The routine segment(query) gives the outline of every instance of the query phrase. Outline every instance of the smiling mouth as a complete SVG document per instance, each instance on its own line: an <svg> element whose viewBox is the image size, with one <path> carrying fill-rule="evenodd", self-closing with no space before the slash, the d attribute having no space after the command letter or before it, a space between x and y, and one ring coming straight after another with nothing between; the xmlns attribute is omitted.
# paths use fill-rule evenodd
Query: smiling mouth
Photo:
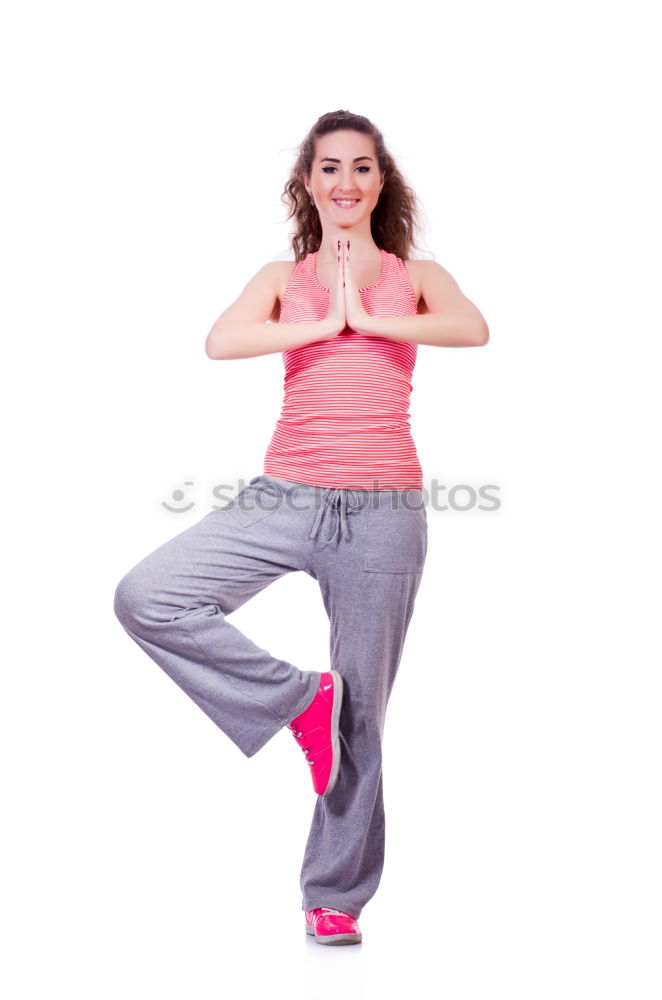
<svg viewBox="0 0 662 1000"><path fill-rule="evenodd" d="M337 205L342 208L349 209L354 207L358 203L360 199L333 199L333 202Z"/></svg>

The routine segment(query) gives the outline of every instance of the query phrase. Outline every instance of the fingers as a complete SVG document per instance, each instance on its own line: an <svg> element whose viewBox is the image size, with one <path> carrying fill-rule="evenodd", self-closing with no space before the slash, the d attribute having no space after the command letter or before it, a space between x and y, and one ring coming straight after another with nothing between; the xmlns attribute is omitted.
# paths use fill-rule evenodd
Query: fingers
<svg viewBox="0 0 662 1000"><path fill-rule="evenodd" d="M343 287L345 284L345 267L349 262L349 240L345 241L338 240L339 255L339 259L342 258L343 270Z"/></svg>
<svg viewBox="0 0 662 1000"><path fill-rule="evenodd" d="M349 251L350 241L341 241L340 238L337 242L338 256L337 255L338 266L338 270L337 272L339 284L340 282L340 277L342 274L342 286L345 287L345 265L349 263Z"/></svg>

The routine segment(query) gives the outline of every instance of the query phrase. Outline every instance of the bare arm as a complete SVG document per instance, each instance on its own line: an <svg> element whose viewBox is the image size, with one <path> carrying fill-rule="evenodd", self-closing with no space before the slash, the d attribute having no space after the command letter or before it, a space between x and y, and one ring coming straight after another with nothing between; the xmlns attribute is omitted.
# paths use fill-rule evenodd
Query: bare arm
<svg viewBox="0 0 662 1000"><path fill-rule="evenodd" d="M340 332L338 321L331 313L320 321L289 323L270 323L269 319L273 315L279 292L279 263L272 261L263 266L249 281L237 299L218 318L207 335L205 349L208 357L214 360L238 359L276 353L334 337Z"/></svg>
<svg viewBox="0 0 662 1000"><path fill-rule="evenodd" d="M466 347L485 346L489 341L489 329L482 314L472 301L463 294L455 280L446 269L434 261L417 261L421 275L421 289L425 312L419 308L419 314L400 317L368 317L361 332L367 335L439 347Z"/></svg>

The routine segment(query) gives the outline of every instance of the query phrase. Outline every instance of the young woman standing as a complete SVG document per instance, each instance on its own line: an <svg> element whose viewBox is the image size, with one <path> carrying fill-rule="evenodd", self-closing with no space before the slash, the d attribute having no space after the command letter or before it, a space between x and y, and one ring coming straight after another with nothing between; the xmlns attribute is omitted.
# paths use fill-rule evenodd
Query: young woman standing
<svg viewBox="0 0 662 1000"><path fill-rule="evenodd" d="M427 519L422 488L422 471L409 427L408 405L418 344L456 347L485 345L489 335L485 319L445 269L433 261L409 260L417 204L384 144L380 131L365 117L342 110L321 116L304 141L284 193L297 226L292 237L295 262L272 261L262 267L214 324L205 343L209 358L226 360L282 352L285 368L285 400L264 460L264 470L224 508L213 511L144 558L120 580L115 593L115 613L129 634L249 758L287 725L306 755L317 797L300 876L306 931L324 945L361 942L358 917L378 886L384 865L385 823L382 778L382 741L386 709L401 657L427 553ZM228 615L275 580L290 571L304 571L317 581L330 622L330 670L306 671L261 649L229 622Z"/></svg>

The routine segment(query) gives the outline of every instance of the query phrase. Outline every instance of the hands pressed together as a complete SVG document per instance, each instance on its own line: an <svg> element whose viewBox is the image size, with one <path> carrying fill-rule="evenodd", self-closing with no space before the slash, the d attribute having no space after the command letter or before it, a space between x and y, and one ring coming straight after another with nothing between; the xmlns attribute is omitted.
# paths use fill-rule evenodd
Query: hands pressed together
<svg viewBox="0 0 662 1000"><path fill-rule="evenodd" d="M369 316L363 306L358 288L354 279L350 263L350 240L345 241L338 240L338 260L335 285L331 288L329 308L326 321L332 325L332 336L341 332L348 327L357 332L362 333Z"/></svg>

